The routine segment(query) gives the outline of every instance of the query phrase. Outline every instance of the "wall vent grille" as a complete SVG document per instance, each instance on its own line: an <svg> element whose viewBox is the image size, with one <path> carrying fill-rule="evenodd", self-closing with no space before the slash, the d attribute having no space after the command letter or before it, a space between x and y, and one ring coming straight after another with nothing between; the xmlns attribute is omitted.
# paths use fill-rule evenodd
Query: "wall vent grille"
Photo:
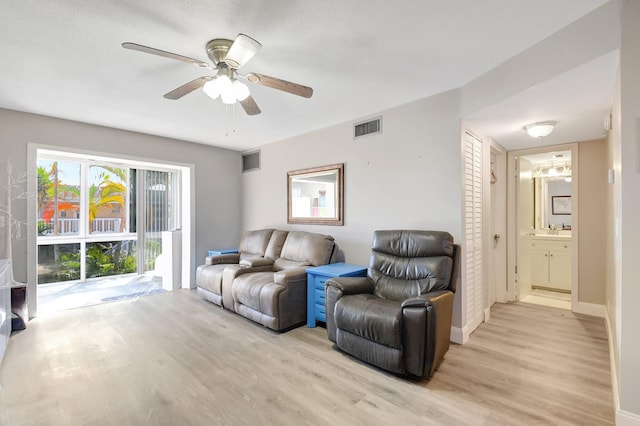
<svg viewBox="0 0 640 426"><path fill-rule="evenodd" d="M373 134L377 134L382 132L382 128L381 124L382 120L382 117L377 117L377 118L363 122L357 123L354 124L354 139L357 138Z"/></svg>
<svg viewBox="0 0 640 426"><path fill-rule="evenodd" d="M242 172L246 172L260 169L260 151L256 151L242 155Z"/></svg>

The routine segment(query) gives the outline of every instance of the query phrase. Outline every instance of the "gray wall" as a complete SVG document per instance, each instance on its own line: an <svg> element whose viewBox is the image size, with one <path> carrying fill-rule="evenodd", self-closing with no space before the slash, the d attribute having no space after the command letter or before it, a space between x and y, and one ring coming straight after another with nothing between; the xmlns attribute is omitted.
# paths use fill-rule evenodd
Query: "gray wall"
<svg viewBox="0 0 640 426"><path fill-rule="evenodd" d="M233 246L238 242L240 231L240 219L237 212L241 209L240 200L240 190L241 158L238 152L175 140L25 113L0 108L0 183L5 184L7 160L11 162L16 176L27 173L27 144L32 143L85 150L93 150L97 153L119 155L195 165L195 248L195 265L202 262L208 248ZM13 241L14 277L17 281L26 282L27 267L26 230L23 226L21 238ZM21 222L27 222L26 200L18 200L13 203L14 214ZM7 227L0 229L3 238Z"/></svg>

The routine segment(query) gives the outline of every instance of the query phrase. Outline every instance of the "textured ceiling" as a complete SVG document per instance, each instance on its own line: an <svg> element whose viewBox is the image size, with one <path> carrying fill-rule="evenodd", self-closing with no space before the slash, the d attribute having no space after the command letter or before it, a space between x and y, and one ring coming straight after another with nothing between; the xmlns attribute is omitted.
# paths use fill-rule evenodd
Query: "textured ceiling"
<svg viewBox="0 0 640 426"><path fill-rule="evenodd" d="M80 0L18 1L0 0L0 107L219 146L241 151L334 124L369 116L384 109L461 86L598 7L605 0L434 0L395 2L380 0L271 1L249 0L168 0L106 1ZM130 41L207 61L204 45L210 38L234 38L240 31L262 42L263 48L241 71L254 71L314 87L314 97L306 99L264 87L249 85L253 96L263 113L249 118L239 106L227 108L218 100L212 100L199 90L176 101L166 100L161 95L207 72L186 63L123 49L120 43ZM479 125L491 118L489 109L474 117Z"/></svg>

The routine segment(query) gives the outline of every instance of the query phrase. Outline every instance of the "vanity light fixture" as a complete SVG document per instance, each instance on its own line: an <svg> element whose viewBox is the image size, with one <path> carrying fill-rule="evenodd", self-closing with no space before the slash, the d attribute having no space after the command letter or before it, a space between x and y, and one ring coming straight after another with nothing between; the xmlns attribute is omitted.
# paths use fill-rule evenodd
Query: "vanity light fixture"
<svg viewBox="0 0 640 426"><path fill-rule="evenodd" d="M557 165L555 164L538 166L534 171L534 176L537 177L565 178L565 181L570 182L571 177L572 173L571 167L568 163L563 165Z"/></svg>
<svg viewBox="0 0 640 426"><path fill-rule="evenodd" d="M528 125L524 126L524 130L526 130L529 135L534 138L540 138L548 136L554 129L556 122L550 121L545 122L541 122Z"/></svg>

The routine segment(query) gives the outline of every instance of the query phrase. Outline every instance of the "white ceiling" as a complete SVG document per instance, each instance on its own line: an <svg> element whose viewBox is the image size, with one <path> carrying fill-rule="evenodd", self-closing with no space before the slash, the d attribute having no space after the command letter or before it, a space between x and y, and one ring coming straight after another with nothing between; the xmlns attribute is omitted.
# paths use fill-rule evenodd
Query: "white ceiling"
<svg viewBox="0 0 640 426"><path fill-rule="evenodd" d="M619 54L617 50L600 57L488 107L465 118L470 127L482 134L489 136L508 150L524 149L533 146L546 146L579 141L592 140L605 137L604 124L605 116L609 114L611 108L614 82ZM557 123L552 133L547 137L535 140L526 133L523 126L544 121L553 121Z"/></svg>
<svg viewBox="0 0 640 426"><path fill-rule="evenodd" d="M0 107L219 146L241 151L316 129L372 115L384 109L461 86L605 3L607 0L433 0L394 2L383 0L268 1L254 0L150 0L112 1L76 0L21 1L0 0ZM569 135L562 132L608 111L616 58L606 57L566 74L469 117L474 127L513 150L526 142L514 136L530 121L553 119L560 123L548 141ZM129 41L207 61L204 45L212 38L234 38L240 31L260 41L264 47L241 71L262 73L314 87L311 100L256 85L249 86L263 113L249 118L239 106L226 110L220 100L212 100L199 90L176 101L165 100L161 95L207 72L193 65L121 48L122 42ZM582 134L594 139L586 129Z"/></svg>

